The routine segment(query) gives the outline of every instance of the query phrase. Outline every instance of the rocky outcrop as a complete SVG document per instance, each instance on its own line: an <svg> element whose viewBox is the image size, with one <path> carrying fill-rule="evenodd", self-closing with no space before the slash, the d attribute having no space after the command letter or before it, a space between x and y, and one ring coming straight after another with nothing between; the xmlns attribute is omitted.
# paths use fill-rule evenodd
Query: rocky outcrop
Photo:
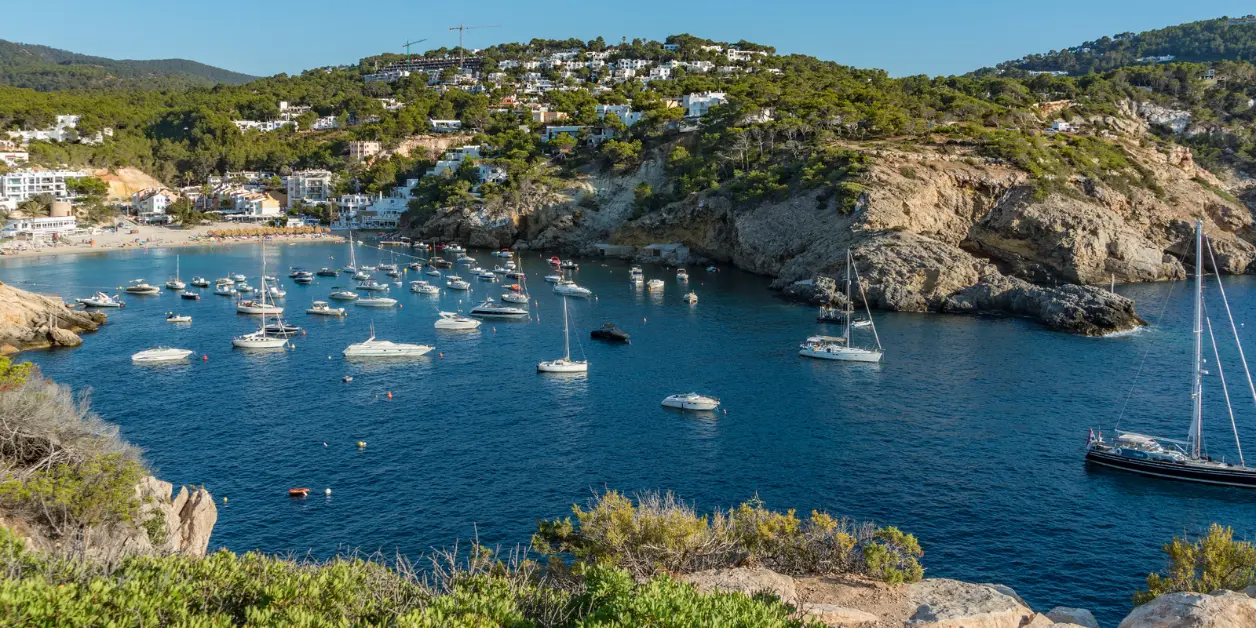
<svg viewBox="0 0 1256 628"><path fill-rule="evenodd" d="M1137 608L1119 624L1119 628L1249 628L1256 625L1256 600L1243 593L1228 591L1222 591L1212 594L1188 593L1175 593L1163 595Z"/></svg>
<svg viewBox="0 0 1256 628"><path fill-rule="evenodd" d="M196 488L190 492L186 486L180 487L177 495L172 496L172 484L147 476L137 487L137 495L143 504L144 512L140 520L144 526L157 529L156 523L149 527L149 521L155 521L164 525L162 531L157 533L157 539L150 539L156 552L197 556L205 556L211 533L217 519L217 509L212 497L204 488Z"/></svg>
<svg viewBox="0 0 1256 628"><path fill-rule="evenodd" d="M694 585L699 592L708 593L715 591L744 593L749 596L765 591L770 593L787 603L794 604L797 598L793 578L762 568L734 568L710 570L683 575L682 580Z"/></svg>
<svg viewBox="0 0 1256 628"><path fill-rule="evenodd" d="M930 579L907 586L905 594L907 603L917 608L905 624L914 628L1019 628L1032 620L1035 614L1011 589L997 585L974 584L945 579Z"/></svg>
<svg viewBox="0 0 1256 628"><path fill-rule="evenodd" d="M1099 628L1099 625L1090 611L1085 609L1066 607L1055 607L1046 613L1046 617L1057 625L1061 624L1067 626L1072 625L1079 626L1083 628Z"/></svg>
<svg viewBox="0 0 1256 628"><path fill-rule="evenodd" d="M82 343L78 333L96 331L106 320L104 313L75 310L68 307L60 299L29 292L0 282L0 355L17 353L22 350L60 346L71 347Z"/></svg>

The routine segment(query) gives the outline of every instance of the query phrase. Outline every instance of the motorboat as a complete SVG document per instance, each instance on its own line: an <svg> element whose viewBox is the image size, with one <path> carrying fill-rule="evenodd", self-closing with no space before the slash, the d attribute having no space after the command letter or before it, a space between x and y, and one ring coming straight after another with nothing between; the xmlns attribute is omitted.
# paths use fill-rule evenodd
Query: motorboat
<svg viewBox="0 0 1256 628"><path fill-rule="evenodd" d="M190 282L191 285L195 287L200 287L202 288L209 287L210 283L206 278L198 276L194 276Z"/></svg>
<svg viewBox="0 0 1256 628"><path fill-rule="evenodd" d="M214 292L215 295L224 296L235 296L238 292L232 284L220 284L222 283L216 285Z"/></svg>
<svg viewBox="0 0 1256 628"><path fill-rule="evenodd" d="M273 336L281 336L288 337L293 336L302 332L302 330L299 326L288 324L277 318L275 323L270 324L263 326L263 332L268 335Z"/></svg>
<svg viewBox="0 0 1256 628"><path fill-rule="evenodd" d="M455 243L444 246L444 250L456 254L465 252L465 248Z"/></svg>
<svg viewBox="0 0 1256 628"><path fill-rule="evenodd" d="M180 269L179 256L176 256L176 273L174 277L166 282L165 285L166 289L181 291L186 288L186 283L181 280L180 275Z"/></svg>
<svg viewBox="0 0 1256 628"><path fill-rule="evenodd" d="M420 261L416 261L408 264L407 267L409 270L418 271L422 270L424 264Z"/></svg>
<svg viewBox="0 0 1256 628"><path fill-rule="evenodd" d="M398 270L387 271L386 276L396 279L402 277L402 272Z"/></svg>
<svg viewBox="0 0 1256 628"><path fill-rule="evenodd" d="M695 292L691 291L683 295L682 299L685 303L692 304L698 303L698 297Z"/></svg>
<svg viewBox="0 0 1256 628"><path fill-rule="evenodd" d="M604 323L602 327L589 332L592 339L602 340L611 342L626 343L630 342L630 336L612 323Z"/></svg>
<svg viewBox="0 0 1256 628"><path fill-rule="evenodd" d="M642 270L639 266L634 266L630 268L630 282L633 284L639 285L644 283L644 274Z"/></svg>
<svg viewBox="0 0 1256 628"><path fill-rule="evenodd" d="M353 276L354 279L358 281L366 281L371 279L371 274L363 270L358 270Z"/></svg>
<svg viewBox="0 0 1256 628"><path fill-rule="evenodd" d="M411 291L418 294L437 295L440 293L440 288L425 281L411 281Z"/></svg>
<svg viewBox="0 0 1256 628"><path fill-rule="evenodd" d="M496 266L490 271L494 274L503 275L508 271L504 267L500 266Z"/></svg>
<svg viewBox="0 0 1256 628"><path fill-rule="evenodd" d="M165 320L169 323L191 323L193 318L189 315L180 315L172 312L168 312Z"/></svg>
<svg viewBox="0 0 1256 628"><path fill-rule="evenodd" d="M481 273L485 272L485 269L477 265L466 269L471 273L475 275L479 275Z"/></svg>
<svg viewBox="0 0 1256 628"><path fill-rule="evenodd" d="M537 373L588 373L588 364L587 360L576 361L571 359L569 340L569 325L566 299L563 299L564 329L564 344L565 350L564 357L555 360L538 362Z"/></svg>
<svg viewBox="0 0 1256 628"><path fill-rule="evenodd" d="M378 271L383 272L395 272L399 270L398 266L396 264L388 263L386 264L380 264L376 267Z"/></svg>
<svg viewBox="0 0 1256 628"><path fill-rule="evenodd" d="M252 293L256 289L247 283L240 283L238 282L235 287L239 293Z"/></svg>
<svg viewBox="0 0 1256 628"><path fill-rule="evenodd" d="M281 314L284 308L280 306L260 300L240 300L237 304L237 313L254 315L259 314Z"/></svg>
<svg viewBox="0 0 1256 628"><path fill-rule="evenodd" d="M569 260L561 261L560 268L564 270L578 270L579 266L575 261L568 259Z"/></svg>
<svg viewBox="0 0 1256 628"><path fill-rule="evenodd" d="M339 317L343 317L347 316L347 311L343 308L333 308L329 306L328 302L324 301L314 301L312 305L306 312L311 315Z"/></svg>
<svg viewBox="0 0 1256 628"><path fill-rule="evenodd" d="M277 285L271 285L267 287L267 292L269 296L276 299L286 297L287 292Z"/></svg>
<svg viewBox="0 0 1256 628"><path fill-rule="evenodd" d="M328 297L333 300L348 301L352 301L356 300L360 297L357 293L347 289L335 287Z"/></svg>
<svg viewBox="0 0 1256 628"><path fill-rule="evenodd" d="M719 272L719 270L717 266L711 265L712 266L708 266L705 270L708 272Z"/></svg>
<svg viewBox="0 0 1256 628"><path fill-rule="evenodd" d="M424 355L433 350L434 346L422 344L399 343L383 340L376 340L372 325L370 337L365 341L349 345L343 352L344 357L348 358L371 357L416 357Z"/></svg>
<svg viewBox="0 0 1256 628"><path fill-rule="evenodd" d="M150 284L146 283L144 279L136 279L129 282L128 286L123 289L127 294L143 295L155 295L160 294L160 289Z"/></svg>
<svg viewBox="0 0 1256 628"><path fill-rule="evenodd" d="M472 330L478 328L482 323L478 320L467 317L457 313L449 312L439 312L439 317L433 326L437 329L448 330Z"/></svg>
<svg viewBox="0 0 1256 628"><path fill-rule="evenodd" d="M483 271L476 276L482 281L496 282L497 278L492 271Z"/></svg>
<svg viewBox="0 0 1256 628"><path fill-rule="evenodd" d="M258 331L233 338L232 343L233 347L244 349L277 349L286 347L289 339L285 336L273 336L267 335L263 329L259 329Z"/></svg>
<svg viewBox="0 0 1256 628"><path fill-rule="evenodd" d="M293 278L293 281L298 284L309 284L313 283L315 279L315 275L308 271L298 271Z"/></svg>
<svg viewBox="0 0 1256 628"><path fill-rule="evenodd" d="M504 265L504 270L508 272L516 270L518 266L512 261L507 261Z"/></svg>
<svg viewBox="0 0 1256 628"><path fill-rule="evenodd" d="M397 303L396 299L385 297L366 297L358 299L353 303L357 306L365 307L386 308L394 307Z"/></svg>
<svg viewBox="0 0 1256 628"><path fill-rule="evenodd" d="M857 318L852 321L851 326L854 328L868 328L872 326L872 320L865 318Z"/></svg>
<svg viewBox="0 0 1256 628"><path fill-rule="evenodd" d="M288 276L289 278L294 279L298 276L307 272L301 268L293 268L290 272Z"/></svg>
<svg viewBox="0 0 1256 628"><path fill-rule="evenodd" d="M446 287L452 290L456 290L465 291L470 290L471 285L460 277L456 275L451 275L446 278Z"/></svg>
<svg viewBox="0 0 1256 628"><path fill-rule="evenodd" d="M556 256L551 256L548 263L554 266L558 266L562 264L562 260Z"/></svg>
<svg viewBox="0 0 1256 628"><path fill-rule="evenodd" d="M569 280L561 280L555 286L553 290L556 294L573 297L587 298L593 295L592 291L578 285L573 281Z"/></svg>
<svg viewBox="0 0 1256 628"><path fill-rule="evenodd" d="M506 258L511 258L514 254L508 249L502 249L493 253L493 255L497 257Z"/></svg>
<svg viewBox="0 0 1256 628"><path fill-rule="evenodd" d="M151 363L181 361L187 359L193 352L192 350L164 347L158 347L134 353L131 357L132 361L136 363Z"/></svg>
<svg viewBox="0 0 1256 628"><path fill-rule="evenodd" d="M378 267L376 266L362 265L364 266L359 266L359 271L371 272L375 272Z"/></svg>
<svg viewBox="0 0 1256 628"><path fill-rule="evenodd" d="M86 307L105 308L120 308L126 305L121 299L109 295L103 292L98 292L91 297L76 299L76 302Z"/></svg>
<svg viewBox="0 0 1256 628"><path fill-rule="evenodd" d="M557 283L563 280L562 275L558 274L545 275L544 279L546 282L553 283Z"/></svg>
<svg viewBox="0 0 1256 628"><path fill-rule="evenodd" d="M527 309L508 306L496 302L492 299L488 298L470 310L469 315L473 317L485 319L503 319L510 320L526 318L530 315Z"/></svg>
<svg viewBox="0 0 1256 628"><path fill-rule="evenodd" d="M676 271L676 280L684 282L689 280L689 276L686 269L681 268Z"/></svg>
<svg viewBox="0 0 1256 628"><path fill-rule="evenodd" d="M229 276L226 276L215 280L215 285L233 285L237 282Z"/></svg>
<svg viewBox="0 0 1256 628"><path fill-rule="evenodd" d="M436 268L453 268L453 262L443 258L437 258L432 261L433 266Z"/></svg>
<svg viewBox="0 0 1256 628"><path fill-rule="evenodd" d="M529 297L527 294L516 292L509 292L501 294L501 300L504 302L520 304L524 305L526 307L529 302Z"/></svg>
<svg viewBox="0 0 1256 628"><path fill-rule="evenodd" d="M373 280L367 280L359 283L355 289L370 292L380 292L389 290L388 284L382 284Z"/></svg>
<svg viewBox="0 0 1256 628"><path fill-rule="evenodd" d="M438 270L436 268L432 268L424 273L425 275L435 277L440 277L442 273Z"/></svg>
<svg viewBox="0 0 1256 628"><path fill-rule="evenodd" d="M238 282L242 282L246 281L246 276L240 273L229 273L229 277L234 281L238 283Z"/></svg>
<svg viewBox="0 0 1256 628"><path fill-rule="evenodd" d="M200 300L201 296L199 293L191 291L185 291L180 293L180 298L187 300Z"/></svg>
<svg viewBox="0 0 1256 628"><path fill-rule="evenodd" d="M526 278L526 274L520 271L515 271L513 270L506 273L505 276L510 279L518 280Z"/></svg>
<svg viewBox="0 0 1256 628"><path fill-rule="evenodd" d="M665 288L665 282L660 279L653 279L646 283L647 290L652 292L659 291L663 291Z"/></svg>
<svg viewBox="0 0 1256 628"><path fill-rule="evenodd" d="M691 392L690 393L670 395L662 401L662 406L683 410L706 411L710 411L716 409L721 403L718 398Z"/></svg>
<svg viewBox="0 0 1256 628"><path fill-rule="evenodd" d="M338 274L336 270L324 267L319 269L316 273L317 276L328 277L336 277Z"/></svg>

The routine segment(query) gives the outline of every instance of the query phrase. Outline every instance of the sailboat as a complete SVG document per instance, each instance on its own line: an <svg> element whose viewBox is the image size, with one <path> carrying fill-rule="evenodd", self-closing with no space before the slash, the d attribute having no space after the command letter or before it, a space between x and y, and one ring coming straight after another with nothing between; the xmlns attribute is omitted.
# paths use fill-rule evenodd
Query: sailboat
<svg viewBox="0 0 1256 628"><path fill-rule="evenodd" d="M819 359L860 362L880 362L883 352L875 326L871 324L871 315L861 283L860 292L867 312L869 324L875 341L875 348L858 347L851 344L854 307L851 288L853 279L858 280L857 272L854 268L853 256L848 248L846 255L847 259L846 278L846 308L844 312L844 334L839 337L818 335L809 337L800 347L799 355Z"/></svg>
<svg viewBox="0 0 1256 628"><path fill-rule="evenodd" d="M176 257L176 273L174 278L165 283L165 287L168 289L181 291L186 288L186 284L181 280L179 266L180 263L178 254Z"/></svg>
<svg viewBox="0 0 1256 628"><path fill-rule="evenodd" d="M237 312L244 314L274 314L277 316L283 312L284 308L275 304L272 299L268 304L267 298L270 294L267 288L267 280L264 247L262 243L262 273L259 279L260 283L259 298L255 300L239 300L237 303Z"/></svg>
<svg viewBox="0 0 1256 628"><path fill-rule="evenodd" d="M508 276L514 275L518 277L519 283L519 291L512 290L502 294L501 299L503 302L519 304L526 308L530 299L527 289L526 276L522 268L522 255L521 257L517 272L512 271Z"/></svg>
<svg viewBox="0 0 1256 628"><path fill-rule="evenodd" d="M1204 313L1203 282L1203 250L1207 244L1210 258L1213 252L1203 236L1202 221L1197 221L1195 237L1195 272L1193 326L1192 412L1186 440L1177 440L1117 430L1115 437L1109 440L1091 430L1088 438L1085 460L1090 463L1156 477L1212 484L1256 488L1256 468L1246 467L1211 321ZM1239 465L1216 460L1206 453L1202 429L1204 376L1212 374L1204 368L1203 339L1205 330L1212 345L1217 375L1227 407L1238 453ZM1215 273L1218 288L1249 386L1252 378L1219 274ZM1252 387L1253 398L1256 402L1256 387Z"/></svg>
<svg viewBox="0 0 1256 628"><path fill-rule="evenodd" d="M537 371L544 373L588 373L588 361L571 361L569 341L569 330L566 299L562 299L563 303L564 323L564 344L565 354L563 358L551 361L543 361L537 364Z"/></svg>
<svg viewBox="0 0 1256 628"><path fill-rule="evenodd" d="M261 300L260 307L261 319L258 331L233 338L232 343L234 347L245 349L273 349L287 347L288 339L286 335L280 336L270 336L266 330L266 321L269 314L275 314L275 324L282 327L283 323L279 318L278 313L266 307L266 279L264 241L259 242L262 252L261 293ZM274 308L282 312L282 308L276 308L272 304L269 308Z"/></svg>
<svg viewBox="0 0 1256 628"><path fill-rule="evenodd" d="M351 227L349 230L348 244L350 253L350 264L342 268L342 271L348 273L356 275L358 271L355 255L355 247Z"/></svg>

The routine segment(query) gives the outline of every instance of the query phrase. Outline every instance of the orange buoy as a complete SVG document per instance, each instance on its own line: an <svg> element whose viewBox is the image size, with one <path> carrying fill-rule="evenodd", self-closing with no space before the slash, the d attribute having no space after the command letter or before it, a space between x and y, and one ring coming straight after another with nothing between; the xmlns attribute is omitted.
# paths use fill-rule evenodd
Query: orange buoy
<svg viewBox="0 0 1256 628"><path fill-rule="evenodd" d="M393 397L392 393L390 391L388 392L387 393L387 397L388 399L392 399Z"/></svg>
<svg viewBox="0 0 1256 628"><path fill-rule="evenodd" d="M305 330L301 330L303 331L301 332L304 337L306 335L306 331Z"/></svg>
<svg viewBox="0 0 1256 628"><path fill-rule="evenodd" d="M288 491L289 497L307 497L311 489L305 488L293 488Z"/></svg>
<svg viewBox="0 0 1256 628"><path fill-rule="evenodd" d="M207 355L203 355L202 357L202 361L207 363L208 359Z"/></svg>
<svg viewBox="0 0 1256 628"><path fill-rule="evenodd" d="M441 353L438 353L438 357L443 358L443 352L439 352Z"/></svg>

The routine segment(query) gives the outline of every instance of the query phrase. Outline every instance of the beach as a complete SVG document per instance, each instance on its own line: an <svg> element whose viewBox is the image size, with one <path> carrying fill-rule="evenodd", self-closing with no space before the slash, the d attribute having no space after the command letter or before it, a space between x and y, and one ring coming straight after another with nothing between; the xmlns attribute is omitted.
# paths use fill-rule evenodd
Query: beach
<svg viewBox="0 0 1256 628"><path fill-rule="evenodd" d="M15 240L0 243L0 258L28 257L32 256L95 253L117 250L197 246L216 246L257 241L257 236L239 236L217 237L210 234L226 232L243 228L239 223L216 222L187 228L146 225L133 225L115 230L99 229L96 233L64 237L55 242ZM266 235L269 240L292 242L332 242L343 241L343 236L328 233L289 234Z"/></svg>

